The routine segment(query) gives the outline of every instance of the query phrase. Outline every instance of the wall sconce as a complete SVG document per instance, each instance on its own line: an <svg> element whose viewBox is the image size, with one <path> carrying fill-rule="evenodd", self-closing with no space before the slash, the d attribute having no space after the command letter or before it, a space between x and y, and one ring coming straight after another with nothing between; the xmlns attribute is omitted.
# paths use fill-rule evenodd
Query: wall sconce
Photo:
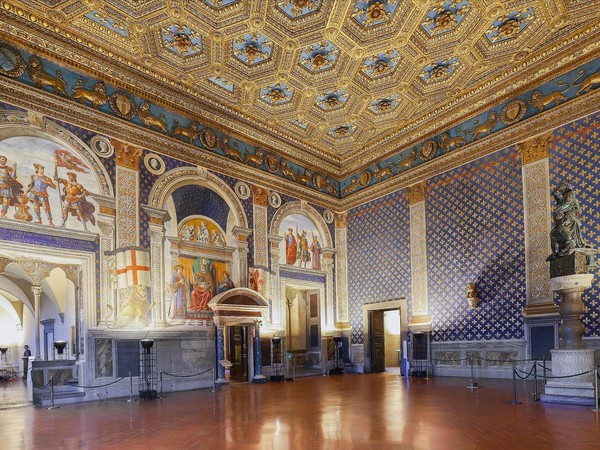
<svg viewBox="0 0 600 450"><path fill-rule="evenodd" d="M467 292L467 300L471 308L475 308L478 306L479 302L479 295L476 287L474 283L470 282L468 283Z"/></svg>

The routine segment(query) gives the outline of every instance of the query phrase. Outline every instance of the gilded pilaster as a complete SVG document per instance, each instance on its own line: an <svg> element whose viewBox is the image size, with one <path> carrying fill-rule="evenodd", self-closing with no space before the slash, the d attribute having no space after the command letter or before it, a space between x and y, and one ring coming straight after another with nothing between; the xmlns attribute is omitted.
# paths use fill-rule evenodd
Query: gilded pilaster
<svg viewBox="0 0 600 450"><path fill-rule="evenodd" d="M349 309L348 278L348 264L347 235L348 217L347 212L339 214L335 214L335 232L336 254L336 265L335 263L337 287L336 291L337 311L337 316L335 324L337 328L349 328L349 317L348 313Z"/></svg>
<svg viewBox="0 0 600 450"><path fill-rule="evenodd" d="M522 165L524 210L526 289L526 305L523 312L525 316L558 315L558 309L553 300L550 288L550 276L547 258L551 251L550 235L551 223L548 147L553 137L551 132L516 145L522 157Z"/></svg>
<svg viewBox="0 0 600 450"><path fill-rule="evenodd" d="M252 185L253 199L253 223L254 229L253 233L254 255L254 266L267 267L268 265L268 241L267 237L268 233L268 223L267 212L268 196L269 190L258 186Z"/></svg>
<svg viewBox="0 0 600 450"><path fill-rule="evenodd" d="M233 229L233 234L236 239L237 255L240 279L240 287L248 287L248 237L252 231L247 228L235 226Z"/></svg>
<svg viewBox="0 0 600 450"><path fill-rule="evenodd" d="M412 287L411 291L412 299L412 314L410 318L409 329L414 332L419 331L430 331L431 325L431 319L429 315L428 302L428 281L427 248L426 205L426 186L425 182L407 188L406 194L410 204L410 234L411 256L411 269Z"/></svg>

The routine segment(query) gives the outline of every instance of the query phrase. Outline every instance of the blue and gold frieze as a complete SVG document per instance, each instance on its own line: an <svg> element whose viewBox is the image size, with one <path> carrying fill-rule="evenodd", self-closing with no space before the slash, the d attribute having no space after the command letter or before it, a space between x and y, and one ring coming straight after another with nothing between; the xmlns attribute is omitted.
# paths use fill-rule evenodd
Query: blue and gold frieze
<svg viewBox="0 0 600 450"><path fill-rule="evenodd" d="M383 302L397 299L403 296L410 298L411 288L410 247L410 219L409 206L403 191L397 192L355 208L348 213L348 281L349 303L349 319L352 330L352 343L363 343L363 305L367 303Z"/></svg>
<svg viewBox="0 0 600 450"><path fill-rule="evenodd" d="M429 314L432 321L432 336L435 341L456 341L518 339L523 338L523 319L522 312L526 299L523 200L520 158L513 147L493 154L429 180L426 209L427 233ZM467 283L474 283L479 293L480 303L477 308L471 308L467 300Z"/></svg>
<svg viewBox="0 0 600 450"><path fill-rule="evenodd" d="M600 188L598 184L600 177L600 113L596 113L561 127L554 131L554 138L549 147L550 188L554 189L561 181L570 180L581 206L581 230L584 242L594 248L600 248ZM597 273L591 288L585 291L582 297L585 308L582 321L586 329L585 336L600 336L600 289ZM558 302L558 296L554 299Z"/></svg>

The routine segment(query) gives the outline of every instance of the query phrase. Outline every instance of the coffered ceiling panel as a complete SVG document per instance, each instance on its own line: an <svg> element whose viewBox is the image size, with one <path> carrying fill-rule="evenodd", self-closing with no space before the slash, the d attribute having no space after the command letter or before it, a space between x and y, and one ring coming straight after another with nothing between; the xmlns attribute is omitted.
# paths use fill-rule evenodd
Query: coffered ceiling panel
<svg viewBox="0 0 600 450"><path fill-rule="evenodd" d="M600 1L587 0L436 0L166 0L35 0L25 1L13 0L2 2L2 20L29 33L43 33L47 36L46 56L58 55L63 46L105 66L105 81L140 92L143 82L151 79L158 96L177 104L177 98L195 101L197 108L181 112L201 122L210 111L212 125L257 144L276 141L280 144L270 150L336 177L346 177L366 166L407 149L413 143L501 101L507 90L522 91L544 80L540 66L550 67L554 74L570 68L556 63L565 52L577 52L582 63L598 56L598 33L589 31L600 19ZM568 38L573 43L569 50L558 44Z"/></svg>

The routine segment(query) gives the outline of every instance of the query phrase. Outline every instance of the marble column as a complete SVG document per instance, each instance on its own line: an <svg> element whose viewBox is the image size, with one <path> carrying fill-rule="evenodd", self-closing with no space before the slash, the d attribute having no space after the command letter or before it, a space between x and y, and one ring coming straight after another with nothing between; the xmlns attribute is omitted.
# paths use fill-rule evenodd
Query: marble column
<svg viewBox="0 0 600 450"><path fill-rule="evenodd" d="M550 286L550 276L546 259L551 250L550 236L551 222L549 169L548 146L552 139L552 132L529 140L517 145L517 150L521 153L523 185L525 248L526 298L526 305L523 310L527 343L527 357L532 358L532 327L554 327L554 347L558 346L558 323L560 319L558 307L554 302Z"/></svg>
<svg viewBox="0 0 600 450"><path fill-rule="evenodd" d="M411 289L412 301L412 312L408 326L412 332L429 332L431 329L431 319L429 315L428 302L428 274L427 251L426 204L426 182L424 182L407 188L407 195L410 206L410 234L411 256L411 273L412 285Z"/></svg>
<svg viewBox="0 0 600 450"><path fill-rule="evenodd" d="M215 383L219 386L229 385L229 381L225 377L225 369L221 363L225 359L224 336L224 325L218 324L216 325L217 341L216 357L217 375L217 379Z"/></svg>
<svg viewBox="0 0 600 450"><path fill-rule="evenodd" d="M152 315L154 325L160 327L166 327L165 289L165 271L164 258L165 230L164 223L171 219L167 211L154 208L147 206L143 206L144 210L147 214L149 218L150 250L151 261L152 293L153 310ZM166 272L170 273L171 268Z"/></svg>
<svg viewBox="0 0 600 450"><path fill-rule="evenodd" d="M256 383L266 383L266 377L262 373L261 343L260 330L260 323L255 323L253 328L254 332L254 375L252 381Z"/></svg>
<svg viewBox="0 0 600 450"><path fill-rule="evenodd" d="M322 251L323 258L322 263L322 268L326 275L325 278L325 303L326 307L325 314L326 314L324 323L327 330L332 330L335 328L334 307L334 278L333 274L335 249L329 248L323 248Z"/></svg>
<svg viewBox="0 0 600 450"><path fill-rule="evenodd" d="M254 229L253 233L254 257L254 266L259 267L268 267L268 224L267 213L268 197L269 191L267 189L252 185L253 199L253 225Z"/></svg>
<svg viewBox="0 0 600 450"><path fill-rule="evenodd" d="M336 292L337 319L335 323L335 328L346 330L350 330L349 319L349 305L348 282L348 264L347 233L348 219L347 212L335 214L335 232L336 254L336 262L335 266L337 287Z"/></svg>
<svg viewBox="0 0 600 450"><path fill-rule="evenodd" d="M269 242L271 266L271 285L270 298L271 302L270 309L270 317L271 327L275 329L281 330L285 329L283 321L286 316L285 309L285 299L281 299L281 293L280 264L279 260L281 251L280 244L284 237L277 235L269 235L268 238Z"/></svg>
<svg viewBox="0 0 600 450"><path fill-rule="evenodd" d="M42 345L40 329L41 325L40 314L42 287L38 285L32 285L31 289L34 296L34 314L35 336L35 355L38 360L41 356Z"/></svg>
<svg viewBox="0 0 600 450"><path fill-rule="evenodd" d="M247 228L235 226L232 231L237 243L238 263L240 282L239 287L248 287L248 274L249 270L248 265L248 237L252 231Z"/></svg>

